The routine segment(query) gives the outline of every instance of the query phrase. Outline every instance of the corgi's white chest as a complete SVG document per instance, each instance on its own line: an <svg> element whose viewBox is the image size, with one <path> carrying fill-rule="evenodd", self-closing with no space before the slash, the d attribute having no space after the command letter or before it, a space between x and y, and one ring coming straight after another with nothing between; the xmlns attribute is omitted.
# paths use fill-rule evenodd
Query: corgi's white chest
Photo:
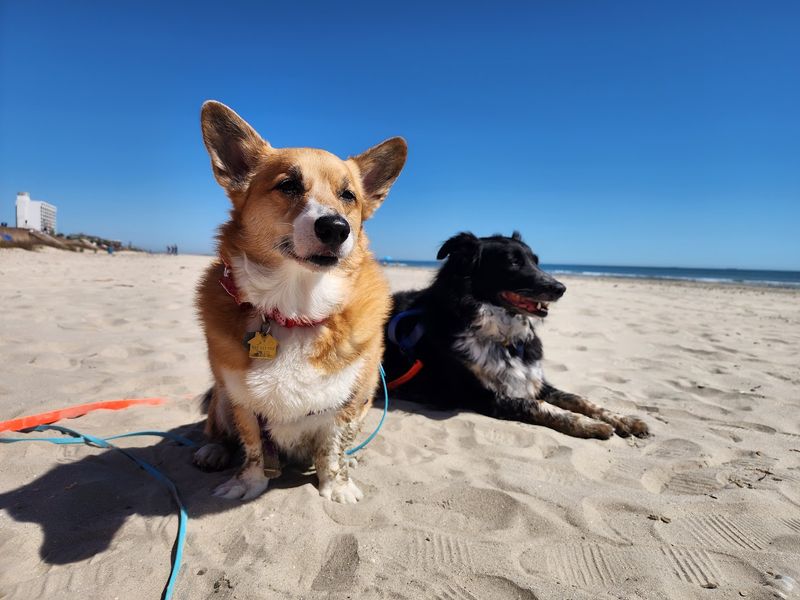
<svg viewBox="0 0 800 600"><path fill-rule="evenodd" d="M329 412L331 415L349 399L356 385L363 363L360 358L343 369L332 373L326 373L314 366L309 360L318 332L317 328L299 328L287 329L275 327L272 333L278 341L277 356L273 359L254 359L240 384L244 386L244 394L233 392L227 380L226 385L239 402L245 401L254 412L265 417L271 426L300 420L312 415Z"/></svg>

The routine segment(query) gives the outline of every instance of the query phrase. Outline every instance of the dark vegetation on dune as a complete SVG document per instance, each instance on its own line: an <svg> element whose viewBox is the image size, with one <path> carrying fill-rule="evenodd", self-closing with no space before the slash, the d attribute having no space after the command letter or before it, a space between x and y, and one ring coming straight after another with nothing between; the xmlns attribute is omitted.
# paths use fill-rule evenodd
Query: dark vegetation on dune
<svg viewBox="0 0 800 600"><path fill-rule="evenodd" d="M110 247L116 250L144 251L129 243L126 247L119 241L106 239L101 237L82 233L65 235L61 233L54 235L42 232L12 227L0 227L0 248L19 248L27 250L34 250L46 246L66 250L82 252L86 250L104 250Z"/></svg>

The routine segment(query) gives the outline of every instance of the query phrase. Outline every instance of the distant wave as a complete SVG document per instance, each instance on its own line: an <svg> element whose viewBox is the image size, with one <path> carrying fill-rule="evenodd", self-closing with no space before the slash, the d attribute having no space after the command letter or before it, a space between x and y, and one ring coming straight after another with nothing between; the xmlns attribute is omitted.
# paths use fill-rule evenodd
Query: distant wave
<svg viewBox="0 0 800 600"><path fill-rule="evenodd" d="M800 288L800 272L794 271L755 270L739 269L710 269L667 267L645 267L542 264L542 268L553 274L594 277L610 277L702 282L713 284L742 284L769 287ZM443 263L436 261L407 260L383 260L384 264L396 266L436 268Z"/></svg>
<svg viewBox="0 0 800 600"><path fill-rule="evenodd" d="M555 274L584 276L647 279L685 281L712 283L745 284L773 287L796 287L800 288L800 282L741 278L719 277L686 276L676 275L662 275L642 273L623 273L617 272L585 270L581 271L562 269L548 269L548 272Z"/></svg>

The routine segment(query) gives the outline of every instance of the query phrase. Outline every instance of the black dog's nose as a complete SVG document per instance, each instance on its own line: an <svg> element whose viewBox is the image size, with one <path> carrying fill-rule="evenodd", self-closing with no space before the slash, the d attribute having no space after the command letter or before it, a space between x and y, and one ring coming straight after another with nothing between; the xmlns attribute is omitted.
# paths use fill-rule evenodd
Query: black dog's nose
<svg viewBox="0 0 800 600"><path fill-rule="evenodd" d="M566 290L566 286L558 281L554 281L552 285L552 292L554 299L558 299L562 297Z"/></svg>
<svg viewBox="0 0 800 600"><path fill-rule="evenodd" d="M317 219L314 224L314 228L316 235L320 241L329 246L334 247L338 247L346 240L350 233L350 227L348 221L338 215L326 215Z"/></svg>

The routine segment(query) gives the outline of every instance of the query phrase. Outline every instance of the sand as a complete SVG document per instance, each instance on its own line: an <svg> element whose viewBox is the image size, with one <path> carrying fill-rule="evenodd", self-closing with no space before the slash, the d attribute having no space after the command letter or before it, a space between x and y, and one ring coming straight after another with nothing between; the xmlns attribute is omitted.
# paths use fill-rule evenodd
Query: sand
<svg viewBox="0 0 800 600"><path fill-rule="evenodd" d="M468 412L452 413L395 401L381 435L363 452L355 477L367 496L359 505L336 505L318 497L313 474L289 471L260 498L245 504L213 498L209 492L232 473L200 473L190 465L191 450L149 437L119 442L173 477L189 510L188 540L175 598L430 598L472 600L488 598L797 598L800 575L800 294L793 291L640 281L563 278L569 289L543 328L549 378L561 388L583 394L615 410L643 416L654 434L648 439L577 440L541 427L494 420ZM203 341L192 307L194 285L209 257L0 250L0 420L97 399L160 396L169 399L163 406L94 413L63 424L99 435L146 429L176 430L197 439L201 417L197 399L210 382ZM26 443L0 446L0 599L81 597L135 599L158 598L166 579L177 520L169 493L117 453L85 447ZM425 284L430 271L396 268L387 271L395 289ZM380 411L373 409L365 429L376 425Z"/></svg>

